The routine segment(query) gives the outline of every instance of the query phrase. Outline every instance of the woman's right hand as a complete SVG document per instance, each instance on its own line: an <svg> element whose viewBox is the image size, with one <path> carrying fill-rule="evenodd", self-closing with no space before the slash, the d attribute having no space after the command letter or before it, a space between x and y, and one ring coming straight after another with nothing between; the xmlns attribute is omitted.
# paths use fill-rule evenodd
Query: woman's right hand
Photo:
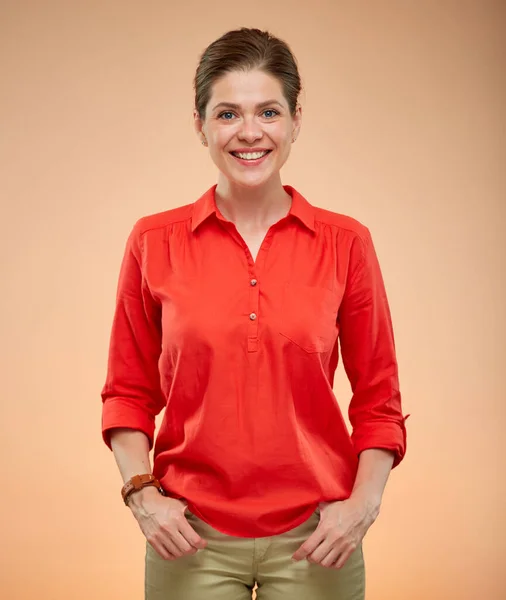
<svg viewBox="0 0 506 600"><path fill-rule="evenodd" d="M187 505L179 499L163 496L152 486L147 486L136 492L131 494L128 504L141 529L147 540L159 555L166 560L174 560L183 556L195 554L198 550L207 547L207 541L200 537L187 520L184 513Z"/></svg>

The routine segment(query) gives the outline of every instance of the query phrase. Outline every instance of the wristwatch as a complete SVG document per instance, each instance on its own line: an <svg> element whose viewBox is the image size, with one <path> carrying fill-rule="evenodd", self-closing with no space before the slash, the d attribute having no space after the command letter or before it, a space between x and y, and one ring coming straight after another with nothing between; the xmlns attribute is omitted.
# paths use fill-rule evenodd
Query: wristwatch
<svg viewBox="0 0 506 600"><path fill-rule="evenodd" d="M143 487L152 486L156 487L160 494L164 496L166 495L158 479L152 474L145 474L135 475L126 482L122 488L121 493L125 505L128 505L128 500L131 494L142 489Z"/></svg>

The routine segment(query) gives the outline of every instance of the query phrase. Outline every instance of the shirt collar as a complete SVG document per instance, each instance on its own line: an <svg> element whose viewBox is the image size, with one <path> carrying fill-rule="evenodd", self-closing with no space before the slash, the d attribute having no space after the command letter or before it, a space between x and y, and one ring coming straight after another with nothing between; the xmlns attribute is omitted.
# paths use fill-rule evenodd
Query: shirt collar
<svg viewBox="0 0 506 600"><path fill-rule="evenodd" d="M294 187L287 185L283 185L284 190L292 196L292 202L290 210L288 214L294 216L300 221L309 229L314 232L315 226L314 208ZM217 209L215 195L217 184L215 184L200 197L194 204L191 222L191 231L193 232L207 219L213 214L217 214Z"/></svg>

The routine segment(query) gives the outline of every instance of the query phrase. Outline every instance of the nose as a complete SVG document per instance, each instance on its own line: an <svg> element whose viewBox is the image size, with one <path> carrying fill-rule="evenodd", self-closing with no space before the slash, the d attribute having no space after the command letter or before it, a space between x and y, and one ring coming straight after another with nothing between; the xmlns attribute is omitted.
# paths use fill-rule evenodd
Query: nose
<svg viewBox="0 0 506 600"><path fill-rule="evenodd" d="M261 126L254 117L249 118L245 117L242 122L238 134L238 138L247 142L252 143L262 138L263 134Z"/></svg>

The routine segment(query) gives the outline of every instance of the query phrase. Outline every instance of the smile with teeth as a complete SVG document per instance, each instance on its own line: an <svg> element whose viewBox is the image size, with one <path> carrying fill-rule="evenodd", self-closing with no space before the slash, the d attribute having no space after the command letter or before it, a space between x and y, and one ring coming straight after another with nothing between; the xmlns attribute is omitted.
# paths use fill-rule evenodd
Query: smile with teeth
<svg viewBox="0 0 506 600"><path fill-rule="evenodd" d="M238 158L245 160L255 160L259 159L263 157L271 151L269 150L262 152L242 153L244 152L231 152L232 155Z"/></svg>

